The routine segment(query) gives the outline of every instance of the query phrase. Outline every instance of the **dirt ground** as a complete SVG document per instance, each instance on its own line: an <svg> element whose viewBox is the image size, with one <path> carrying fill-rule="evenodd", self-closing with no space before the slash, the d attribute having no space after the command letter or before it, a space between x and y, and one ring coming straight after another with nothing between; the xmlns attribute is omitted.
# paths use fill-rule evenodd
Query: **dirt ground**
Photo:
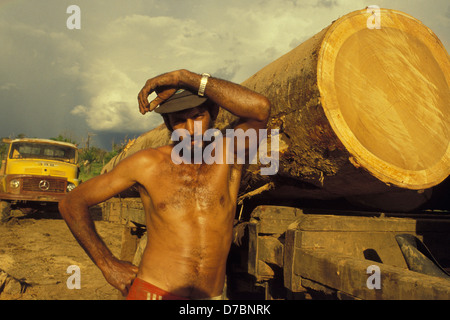
<svg viewBox="0 0 450 320"><path fill-rule="evenodd" d="M93 263L84 251L78 244L65 223L57 211L52 210L44 214L35 214L16 217L5 223L0 223L0 270L19 281L28 285L23 293L13 290L0 290L0 300L118 300L119 292L107 283L99 269ZM96 219L95 224L98 232L115 256L120 256L121 239L123 226L119 224ZM81 289L68 289L67 280L73 273L67 273L67 268L73 264L79 267L81 278Z"/></svg>

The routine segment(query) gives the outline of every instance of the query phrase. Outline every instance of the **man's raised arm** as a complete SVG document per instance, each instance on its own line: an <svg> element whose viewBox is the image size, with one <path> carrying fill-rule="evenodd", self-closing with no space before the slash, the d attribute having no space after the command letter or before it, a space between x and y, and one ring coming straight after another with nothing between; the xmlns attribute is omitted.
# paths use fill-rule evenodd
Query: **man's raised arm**
<svg viewBox="0 0 450 320"><path fill-rule="evenodd" d="M262 95L240 85L224 80L212 77L208 77L204 90L204 94L217 105L227 110L241 119L237 127L245 130L252 128L257 130L265 128L270 114L270 103L268 99ZM157 106L172 96L178 88L187 89L192 92L198 92L203 76L183 69L164 74L148 80L138 96L139 106L141 113L144 114L149 111L153 111ZM148 97L152 92L156 92L157 96L152 102L148 103Z"/></svg>

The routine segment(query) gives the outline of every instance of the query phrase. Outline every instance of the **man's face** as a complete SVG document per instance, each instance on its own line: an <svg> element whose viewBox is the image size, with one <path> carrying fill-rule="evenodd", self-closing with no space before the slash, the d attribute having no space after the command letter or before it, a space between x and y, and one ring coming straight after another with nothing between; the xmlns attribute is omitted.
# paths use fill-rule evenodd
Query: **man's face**
<svg viewBox="0 0 450 320"><path fill-rule="evenodd" d="M202 142L202 146L196 146L199 147L204 147L203 139L202 138L207 129L212 128L212 121L211 116L207 108L207 107L201 106L168 114L168 119L171 126L174 131L178 129L183 129L187 130L190 135L191 139L191 146L194 146L194 142L195 135L201 134L201 138L195 140Z"/></svg>

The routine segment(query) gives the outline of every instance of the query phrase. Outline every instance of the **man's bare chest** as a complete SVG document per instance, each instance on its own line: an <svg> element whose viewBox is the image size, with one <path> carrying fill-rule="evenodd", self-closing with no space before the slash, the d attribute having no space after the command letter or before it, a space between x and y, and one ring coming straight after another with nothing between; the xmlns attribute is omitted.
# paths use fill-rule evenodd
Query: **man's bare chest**
<svg viewBox="0 0 450 320"><path fill-rule="evenodd" d="M173 209L185 211L194 209L198 211L225 208L230 201L229 192L230 173L229 168L225 165L194 165L184 164L176 165L172 163L167 163L161 167L161 170L151 179L155 183L149 183L146 187L148 194L155 209L160 212Z"/></svg>

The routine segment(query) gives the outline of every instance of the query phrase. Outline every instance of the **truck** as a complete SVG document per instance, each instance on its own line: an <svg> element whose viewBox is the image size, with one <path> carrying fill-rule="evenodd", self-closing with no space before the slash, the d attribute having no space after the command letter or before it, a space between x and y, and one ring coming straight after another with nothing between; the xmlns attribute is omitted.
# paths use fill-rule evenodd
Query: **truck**
<svg viewBox="0 0 450 320"><path fill-rule="evenodd" d="M1 163L0 174L0 207L2 220L6 220L10 216L11 210L16 209L26 212L48 204L55 204L71 191L79 185L78 148L74 144L46 139L27 138L2 140L8 145L7 151Z"/></svg>
<svg viewBox="0 0 450 320"><path fill-rule="evenodd" d="M261 175L262 163L248 164L243 170L227 270L226 292L229 299L390 299L450 299L450 205L449 200L450 176L450 60L447 51L435 34L418 20L402 12L374 7L349 13L292 50L269 64L241 84L246 87L265 95L273 105L267 129L279 129L277 140L278 172L274 175ZM134 187L102 204L103 219L124 224L121 258L138 265L146 242L146 234L144 210ZM108 172L123 159L144 148L156 148L170 143L168 130L162 125L136 138L134 144L111 160L102 170ZM231 127L237 118L222 108L214 126L221 131ZM379 29L370 24L375 18L381 21Z"/></svg>

